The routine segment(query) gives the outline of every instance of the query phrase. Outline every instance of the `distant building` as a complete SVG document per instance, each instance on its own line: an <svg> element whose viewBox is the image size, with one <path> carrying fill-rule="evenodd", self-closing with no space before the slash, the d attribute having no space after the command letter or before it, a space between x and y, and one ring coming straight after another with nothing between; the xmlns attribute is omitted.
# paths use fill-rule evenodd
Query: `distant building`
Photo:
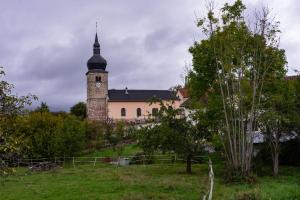
<svg viewBox="0 0 300 200"><path fill-rule="evenodd" d="M159 98L166 104L178 109L184 97L178 95L178 97L174 91L166 90L154 90L132 89L124 88L126 89L108 89L108 84L109 72L106 71L107 61L100 55L100 46L96 32L95 41L93 47L93 56L87 61L88 72L86 73L87 79L87 118L90 120L95 120L104 121L110 119L116 121L121 120L138 122L143 121L152 115L156 115L160 107L159 103L150 104L149 100L152 98Z"/></svg>

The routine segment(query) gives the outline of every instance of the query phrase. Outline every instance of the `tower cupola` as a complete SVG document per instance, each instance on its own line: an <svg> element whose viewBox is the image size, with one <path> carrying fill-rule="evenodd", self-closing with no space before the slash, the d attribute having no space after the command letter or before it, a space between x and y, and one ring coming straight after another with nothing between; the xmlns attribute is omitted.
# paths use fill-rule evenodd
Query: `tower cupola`
<svg viewBox="0 0 300 200"><path fill-rule="evenodd" d="M107 63L105 59L101 56L100 51L100 45L98 39L97 33L96 32L95 41L93 47L93 56L88 60L87 65L89 71L92 70L103 70L105 71Z"/></svg>

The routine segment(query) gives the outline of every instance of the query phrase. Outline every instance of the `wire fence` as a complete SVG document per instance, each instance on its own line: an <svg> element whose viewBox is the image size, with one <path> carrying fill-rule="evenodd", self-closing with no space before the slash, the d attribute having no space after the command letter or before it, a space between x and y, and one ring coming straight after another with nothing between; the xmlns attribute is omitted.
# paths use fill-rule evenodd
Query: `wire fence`
<svg viewBox="0 0 300 200"><path fill-rule="evenodd" d="M152 155L148 156L143 154L141 155L117 156L110 157L108 156L84 157L65 157L43 158L21 158L17 159L3 160L9 167L13 167L17 168L24 167L35 170L35 169L46 170L57 167L71 167L75 168L81 165L90 165L94 167L101 164L107 164L119 166L137 165L158 164L171 164L187 162L184 158L179 156L175 154L168 155L162 154ZM208 156L193 156L192 163L208 163Z"/></svg>

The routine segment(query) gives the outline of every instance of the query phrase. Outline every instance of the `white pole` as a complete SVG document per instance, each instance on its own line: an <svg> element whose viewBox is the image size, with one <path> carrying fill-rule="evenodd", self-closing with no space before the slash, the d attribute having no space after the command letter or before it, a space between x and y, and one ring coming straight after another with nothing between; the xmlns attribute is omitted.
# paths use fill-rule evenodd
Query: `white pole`
<svg viewBox="0 0 300 200"><path fill-rule="evenodd" d="M97 158L96 156L94 162L94 166L95 168Z"/></svg>

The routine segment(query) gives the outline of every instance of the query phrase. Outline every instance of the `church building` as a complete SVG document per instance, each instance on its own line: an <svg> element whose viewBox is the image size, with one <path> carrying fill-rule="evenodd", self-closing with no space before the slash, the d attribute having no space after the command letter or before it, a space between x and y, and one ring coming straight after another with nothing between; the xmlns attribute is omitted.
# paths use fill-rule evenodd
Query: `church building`
<svg viewBox="0 0 300 200"><path fill-rule="evenodd" d="M158 103L150 104L149 100L154 97L162 100L167 105L178 109L182 101L181 96L170 90L154 90L132 89L124 88L126 89L108 89L108 83L109 73L106 68L107 66L107 61L102 56L100 52L100 46L96 32L95 41L93 47L93 56L88 60L87 64L88 72L86 73L87 81L87 119L92 120L105 121L109 119L116 121L120 120L136 122L142 121L156 114L161 106Z"/></svg>

